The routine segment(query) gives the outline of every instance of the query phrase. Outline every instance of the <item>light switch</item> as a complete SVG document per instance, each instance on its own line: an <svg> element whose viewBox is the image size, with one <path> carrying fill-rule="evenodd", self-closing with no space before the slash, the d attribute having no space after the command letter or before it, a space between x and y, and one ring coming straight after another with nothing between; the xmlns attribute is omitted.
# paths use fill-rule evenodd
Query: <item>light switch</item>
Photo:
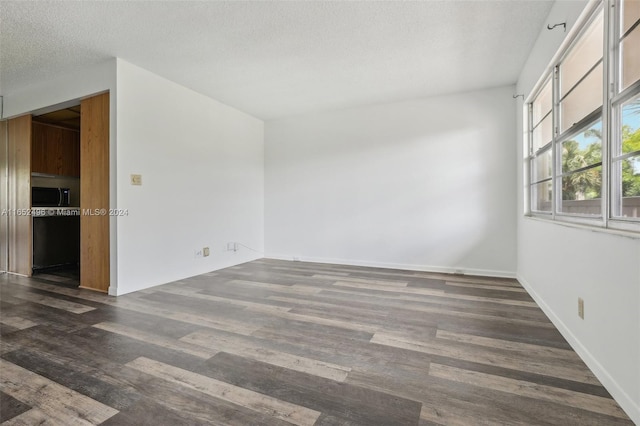
<svg viewBox="0 0 640 426"><path fill-rule="evenodd" d="M142 185L142 176L139 174L132 174L130 175L131 179L131 185Z"/></svg>

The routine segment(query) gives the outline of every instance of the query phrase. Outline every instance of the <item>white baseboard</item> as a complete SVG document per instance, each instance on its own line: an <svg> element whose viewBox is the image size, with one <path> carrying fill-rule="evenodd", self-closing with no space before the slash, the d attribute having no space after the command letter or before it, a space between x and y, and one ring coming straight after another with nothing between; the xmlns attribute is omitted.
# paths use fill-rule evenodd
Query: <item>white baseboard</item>
<svg viewBox="0 0 640 426"><path fill-rule="evenodd" d="M446 266L419 265L409 264L379 262L360 260L345 259L310 257L295 257L291 255L273 254L265 254L265 258L269 259L284 260L290 261L295 260L314 263L321 263L367 267L393 269L415 271L454 274L458 274L473 275L489 277L516 278L515 272L511 271L492 270L486 269L468 268L461 266L452 267Z"/></svg>
<svg viewBox="0 0 640 426"><path fill-rule="evenodd" d="M127 289L127 291L122 291L119 287L112 285L109 286L108 291L108 295L113 296L120 296L154 287L189 278L200 275L205 273L212 272L263 258L260 256L251 254L247 257L242 257L238 259L232 260L221 265L214 266L213 269L208 269L204 271L195 272L191 271L188 275L181 275L176 277L172 277L169 281L151 282L135 287Z"/></svg>
<svg viewBox="0 0 640 426"><path fill-rule="evenodd" d="M640 405L633 400L615 380L608 372L604 366L599 362L546 303L535 291L525 278L518 274L517 279L544 312L575 351L600 381L631 419L638 425L640 425Z"/></svg>

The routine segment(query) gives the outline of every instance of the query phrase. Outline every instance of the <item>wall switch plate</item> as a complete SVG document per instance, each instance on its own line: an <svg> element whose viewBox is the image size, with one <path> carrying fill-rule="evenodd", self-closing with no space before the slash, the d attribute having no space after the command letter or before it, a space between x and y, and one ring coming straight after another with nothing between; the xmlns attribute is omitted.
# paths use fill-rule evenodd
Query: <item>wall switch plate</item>
<svg viewBox="0 0 640 426"><path fill-rule="evenodd" d="M578 298L578 316L582 319L584 319L584 301L582 298Z"/></svg>
<svg viewBox="0 0 640 426"><path fill-rule="evenodd" d="M142 185L142 176L139 174L132 174L130 175L131 181L131 185L138 185L138 186Z"/></svg>
<svg viewBox="0 0 640 426"><path fill-rule="evenodd" d="M210 251L209 247L204 247L202 253L203 251L203 256L206 257L210 255Z"/></svg>

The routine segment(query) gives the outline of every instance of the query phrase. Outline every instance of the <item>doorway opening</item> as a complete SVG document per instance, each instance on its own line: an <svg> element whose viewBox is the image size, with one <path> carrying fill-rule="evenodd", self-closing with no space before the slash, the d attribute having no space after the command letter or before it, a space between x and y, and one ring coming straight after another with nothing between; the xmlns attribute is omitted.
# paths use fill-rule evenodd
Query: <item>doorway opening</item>
<svg viewBox="0 0 640 426"><path fill-rule="evenodd" d="M32 240L32 273L42 279L69 286L80 286L80 188L81 184L80 163L81 105L79 104L32 117L31 168Z"/></svg>
<svg viewBox="0 0 640 426"><path fill-rule="evenodd" d="M2 156L4 173L0 173L1 184L7 195L0 200L9 214L0 224L6 239L0 240L0 268L10 273L29 276L35 273L68 284L75 281L80 287L108 293L110 282L109 157L110 151L110 95L106 92L72 102L1 121L2 141L7 154Z"/></svg>

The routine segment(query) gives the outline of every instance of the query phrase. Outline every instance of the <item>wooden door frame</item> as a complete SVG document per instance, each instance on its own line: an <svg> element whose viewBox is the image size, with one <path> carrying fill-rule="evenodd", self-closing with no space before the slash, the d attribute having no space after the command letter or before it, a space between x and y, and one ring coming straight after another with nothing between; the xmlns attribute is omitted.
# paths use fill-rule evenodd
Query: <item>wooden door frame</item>
<svg viewBox="0 0 640 426"><path fill-rule="evenodd" d="M107 293L110 285L110 217L109 213L110 203L110 97L108 92L81 100L80 155L80 181L81 235L80 276L81 287Z"/></svg>
<svg viewBox="0 0 640 426"><path fill-rule="evenodd" d="M8 150L7 167L8 206L7 233L8 237L7 256L8 260L7 271L13 273L28 276L32 276L32 216L28 214L31 208L31 150L32 116L28 114L7 120L7 136Z"/></svg>
<svg viewBox="0 0 640 426"><path fill-rule="evenodd" d="M8 121L3 119L0 122L0 209L6 213L8 208L8 183L7 179L8 175ZM8 272L8 215L3 213L0 217L0 272Z"/></svg>

